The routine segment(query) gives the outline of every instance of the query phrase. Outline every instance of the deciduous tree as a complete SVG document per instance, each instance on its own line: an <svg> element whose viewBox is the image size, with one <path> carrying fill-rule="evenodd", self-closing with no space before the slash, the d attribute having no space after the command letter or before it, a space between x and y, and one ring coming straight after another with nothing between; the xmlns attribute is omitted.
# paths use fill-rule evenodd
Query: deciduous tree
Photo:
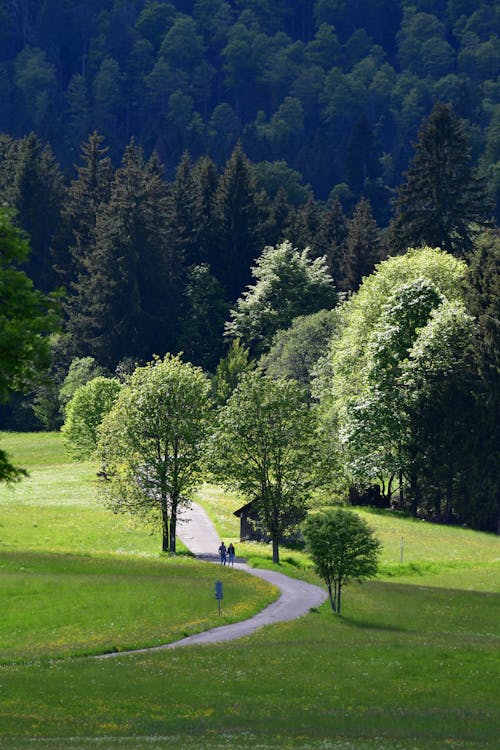
<svg viewBox="0 0 500 750"><path fill-rule="evenodd" d="M179 508L188 502L191 494L202 479L203 442L208 426L210 410L209 381L200 369L182 362L180 358L167 355L135 370L102 424L98 452L110 480L103 485L103 496L116 510L160 517L162 530L162 551L176 552L177 521Z"/></svg>
<svg viewBox="0 0 500 750"><path fill-rule="evenodd" d="M71 457L77 460L82 460L90 457L96 452L98 441L98 430L104 418L111 410L122 388L121 384L116 380L99 376L78 387L65 409L66 419L61 430L66 449Z"/></svg>
<svg viewBox="0 0 500 750"><path fill-rule="evenodd" d="M267 531L272 541L274 563L279 564L279 547L288 533L297 528L305 516L308 501L315 482L314 469L317 461L315 447L316 435L314 414L305 401L303 392L295 382L288 380L272 380L257 370L243 376L228 402L219 412L216 427L209 446L209 464L216 477L228 487L238 490L246 499L254 502L263 528Z"/></svg>
<svg viewBox="0 0 500 750"><path fill-rule="evenodd" d="M49 366L50 356L49 334L57 329L59 322L58 302L56 297L43 294L34 288L32 281L20 268L26 261L29 255L29 245L20 231L12 225L12 213L0 206L0 402L5 402L10 392L25 392L41 378ZM0 450L0 480L13 480L19 477L22 472L11 465L5 453Z"/></svg>
<svg viewBox="0 0 500 750"><path fill-rule="evenodd" d="M354 512L341 508L333 508L324 511L310 514L304 526L307 547L311 555L318 574L326 583L332 608L339 615L341 611L341 595L343 586L353 580L362 581L375 576L377 571L378 558L381 545L366 522Z"/></svg>
<svg viewBox="0 0 500 750"><path fill-rule="evenodd" d="M250 285L231 312L231 319L226 326L226 335L235 338L239 338L256 352L262 353L268 349L274 335L278 330L287 328L298 315L316 312L322 309L334 307L337 297L333 282L328 272L324 258L309 259L308 249L301 252L294 248L290 242L286 241L276 247L266 247L252 270L256 282Z"/></svg>

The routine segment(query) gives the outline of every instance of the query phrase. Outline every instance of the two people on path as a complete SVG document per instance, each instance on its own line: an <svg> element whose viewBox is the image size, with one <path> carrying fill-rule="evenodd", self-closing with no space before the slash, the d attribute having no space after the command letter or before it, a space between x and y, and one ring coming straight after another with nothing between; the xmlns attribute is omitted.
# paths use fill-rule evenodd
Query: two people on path
<svg viewBox="0 0 500 750"><path fill-rule="evenodd" d="M223 541L222 541L220 546L218 550L220 556L220 560L222 565L226 565L227 559L229 559L229 565L234 565L235 554L235 550L234 546L231 542L227 549L225 545Z"/></svg>

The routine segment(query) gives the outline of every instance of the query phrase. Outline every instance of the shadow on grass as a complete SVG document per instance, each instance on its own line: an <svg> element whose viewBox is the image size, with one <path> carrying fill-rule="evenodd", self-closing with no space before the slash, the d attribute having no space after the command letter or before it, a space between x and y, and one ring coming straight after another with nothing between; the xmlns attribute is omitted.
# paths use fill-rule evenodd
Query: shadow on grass
<svg viewBox="0 0 500 750"><path fill-rule="evenodd" d="M399 633L409 633L413 631L411 629L399 626L383 624L371 621L368 621L353 617L345 617L341 614L338 619L345 624L360 630L365 630L386 632ZM331 613L336 617L336 613Z"/></svg>

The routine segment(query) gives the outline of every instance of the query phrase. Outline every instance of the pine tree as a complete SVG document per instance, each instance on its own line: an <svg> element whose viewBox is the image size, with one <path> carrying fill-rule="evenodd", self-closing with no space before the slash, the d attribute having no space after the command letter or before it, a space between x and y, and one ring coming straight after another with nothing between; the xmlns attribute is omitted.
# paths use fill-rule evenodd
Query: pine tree
<svg viewBox="0 0 500 750"><path fill-rule="evenodd" d="M347 223L347 235L345 243L345 252L341 261L338 288L343 291L356 291L364 277L371 273L376 263L383 258L383 246L379 228L373 216L371 205L367 198L362 198L356 206L352 217Z"/></svg>
<svg viewBox="0 0 500 750"><path fill-rule="evenodd" d="M342 254L344 253L347 236L347 219L344 213L339 199L337 197L324 214L320 226L312 243L312 257L318 257L322 256L326 257L329 272L336 284L340 276L340 269Z"/></svg>
<svg viewBox="0 0 500 750"><path fill-rule="evenodd" d="M216 229L217 222L216 211L216 198L218 182L217 170L213 161L209 157L204 157L193 167L193 177L197 199L200 226L198 240L198 262L202 264L208 264L212 271L217 262L218 246L218 241Z"/></svg>
<svg viewBox="0 0 500 750"><path fill-rule="evenodd" d="M89 134L90 116L90 111L87 87L87 83L83 75L75 73L69 82L65 97L66 101L66 121L67 125L66 138L68 149L73 159L78 152L78 147Z"/></svg>
<svg viewBox="0 0 500 750"><path fill-rule="evenodd" d="M1 200L16 211L15 223L28 234L32 251L26 266L26 272L33 281L36 287L46 291L55 288L56 280L53 270L50 250L52 239L58 230L64 191L64 184L61 171L50 146L43 147L35 134L32 133L24 138L11 142L4 161L0 168L4 175L0 180L4 187Z"/></svg>
<svg viewBox="0 0 500 750"><path fill-rule="evenodd" d="M176 171L175 178L169 190L168 213L168 219L171 236L176 238L178 257L183 257L183 262L186 267L192 266L200 261L199 254L199 244L201 229L200 207L194 178L191 158L188 152L184 152Z"/></svg>
<svg viewBox="0 0 500 750"><path fill-rule="evenodd" d="M351 135L347 150L346 161L346 174L349 187L353 190L356 195L365 194L368 184L378 178L380 174L380 165L378 159L373 133L366 115L363 115L354 126Z"/></svg>
<svg viewBox="0 0 500 750"><path fill-rule="evenodd" d="M204 264L192 267L188 279L185 295L185 299L183 318L180 322L178 339L176 348L183 352L184 357L192 363L201 367L206 371L214 372L217 365L224 352L226 346L223 338L224 324L229 314L229 305L224 298L223 290L219 282L210 272L209 265Z"/></svg>
<svg viewBox="0 0 500 750"><path fill-rule="evenodd" d="M290 221L290 228L289 232L291 241L294 245L301 248L310 247L313 243L314 239L318 232L322 221L322 213L318 204L314 199L310 198L305 204L295 211Z"/></svg>
<svg viewBox="0 0 500 750"><path fill-rule="evenodd" d="M95 244L86 260L86 276L80 279L80 306L77 314L70 319L69 327L74 337L83 341L87 353L95 357L98 362L111 368L126 357L149 358L155 353L162 354L167 350L172 331L172 294L171 272L175 265L170 253L168 229L166 225L166 185L159 173L158 163L154 159L145 165L142 151L131 141L125 152L121 166L115 174L109 202L101 204L97 212L95 232Z"/></svg>
<svg viewBox="0 0 500 750"><path fill-rule="evenodd" d="M476 178L471 162L470 151L464 129L450 106L438 102L428 117L423 122L419 131L413 159L405 176L406 180L399 188L395 204L395 214L391 227L391 246L400 250L425 245L440 248L457 256L462 256L471 250L474 225L484 225L487 217L487 203L484 184Z"/></svg>
<svg viewBox="0 0 500 750"><path fill-rule="evenodd" d="M262 235L263 212L249 162L239 143L234 150L220 178L216 195L216 205L218 248L217 256L214 260L213 272L223 285L229 299L235 301L251 279L251 266L262 250L264 239Z"/></svg>
<svg viewBox="0 0 500 750"><path fill-rule="evenodd" d="M288 238L291 217L292 215L292 207L289 202L286 190L281 186L277 191L271 205L270 212L265 231L266 242L271 245L275 245L279 244Z"/></svg>
<svg viewBox="0 0 500 750"><path fill-rule="evenodd" d="M105 139L95 131L80 147L81 163L77 168L77 175L66 191L62 212L61 229L53 247L53 257L56 269L63 283L72 294L69 300L69 310L73 302L78 306L73 297L78 297L79 279L82 274L86 274L86 258L94 244L95 225L97 212L101 204L109 200L113 175L113 171L107 148L103 144Z"/></svg>

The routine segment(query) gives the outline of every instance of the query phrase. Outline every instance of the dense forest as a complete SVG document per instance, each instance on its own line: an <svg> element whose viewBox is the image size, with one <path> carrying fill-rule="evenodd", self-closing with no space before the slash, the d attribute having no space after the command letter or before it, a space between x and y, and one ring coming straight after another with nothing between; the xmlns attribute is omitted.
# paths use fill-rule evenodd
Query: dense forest
<svg viewBox="0 0 500 750"><path fill-rule="evenodd" d="M224 405L244 371L257 367L272 378L292 378L303 388L307 403L321 411L328 449L324 470L337 497L386 505L399 493L399 508L417 515L497 530L500 513L497 479L500 358L498 345L500 241L497 228L500 188L499 7L491 1L283 0L206 0L169 2L46 0L0 1L0 290L0 332L0 354L6 369L21 370L17 383L0 380L0 424L7 429L60 428L77 388L99 376L125 382L134 368L170 351L210 373L215 403ZM16 290L20 288L30 310L21 312ZM14 343L19 341L23 356L16 362Z"/></svg>
<svg viewBox="0 0 500 750"><path fill-rule="evenodd" d="M411 143L423 118L438 100L450 103L465 126L474 159L487 179L491 195L497 196L499 187L500 84L498 80L500 9L494 0L252 0L174 0L170 2L131 0L15 0L0 1L0 130L18 138L34 130L43 143L49 142L65 172L77 161L81 142L95 129L105 136L115 166L132 136L148 156L156 150L171 178L185 149L196 159L207 154L221 169L239 139L252 163L283 162L299 173L303 189L296 192L295 201L303 201L312 190L318 200L339 194L350 211L362 194L370 198L378 223L388 223L391 190L398 185L411 155ZM281 174L268 169L261 177L268 190L276 189Z"/></svg>

